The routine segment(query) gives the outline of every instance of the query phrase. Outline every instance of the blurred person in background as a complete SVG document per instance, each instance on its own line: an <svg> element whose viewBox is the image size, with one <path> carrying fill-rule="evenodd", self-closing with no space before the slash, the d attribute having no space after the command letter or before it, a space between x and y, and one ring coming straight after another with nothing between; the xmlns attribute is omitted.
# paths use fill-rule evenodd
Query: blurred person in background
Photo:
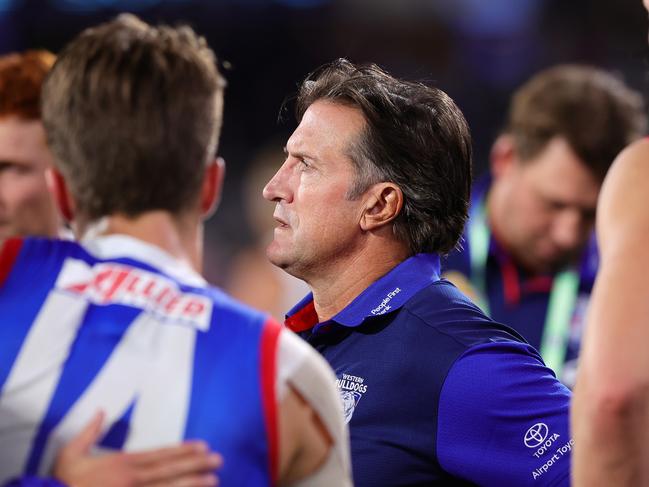
<svg viewBox="0 0 649 487"><path fill-rule="evenodd" d="M314 351L268 316L239 304L201 278L203 221L212 213L220 195L224 166L214 157L221 125L224 81L216 67L214 52L189 27L152 27L127 14L113 21L85 30L63 49L43 85L43 121L54 160L49 179L61 214L69 221L80 243L54 239L10 238L0 248L0 420L0 479L48 473L60 448L91 421L87 436L99 438L98 447L109 450L140 450L177 443L187 438L201 438L225 459L218 476L224 485L350 485L347 433L331 370ZM219 458L209 455L191 477L169 479L167 464L160 464L150 485L215 486ZM132 485L109 477L117 485ZM105 414L93 420L98 408Z"/></svg>
<svg viewBox="0 0 649 487"><path fill-rule="evenodd" d="M596 204L602 181L612 161L624 147L644 134L646 123L641 96L611 74L591 67L572 65L560 65L538 73L513 94L505 129L492 146L490 158L490 174L479 180L473 192L469 219L459 248L451 253L443 264L446 277L474 298L489 316L512 327L540 352L545 362L567 386L573 387L587 304L597 270L598 258L593 232Z"/></svg>
<svg viewBox="0 0 649 487"><path fill-rule="evenodd" d="M268 312L277 319L283 321L286 311L296 302L308 292L308 286L302 281L282 271L268 261L265 250L272 237L275 222L272 217L273 209L260 195L264 186L281 165L285 156L280 143L270 142L257 153L247 171L243 186L243 204L252 234L253 243L236 251L229 269L226 290L235 298L253 307Z"/></svg>
<svg viewBox="0 0 649 487"><path fill-rule="evenodd" d="M358 487L403 485L568 486L570 468L568 418L570 393L543 363L538 353L513 330L488 318L469 299L439 275L439 257L456 246L468 214L471 183L471 138L463 114L442 90L394 78L376 66L356 66L342 58L313 72L301 85L297 99L297 127L286 143L287 159L263 190L266 199L275 203L276 228L267 252L272 263L306 282L313 291L289 311L285 324L318 350L334 369L350 432L354 481Z"/></svg>
<svg viewBox="0 0 649 487"><path fill-rule="evenodd" d="M634 143L619 155L605 179L598 205L597 234L601 256L601 265L592 296L572 412L572 427L576 440L574 456L575 467L573 480L576 487L633 487L649 485L649 354L647 348L649 337L649 141L645 138ZM644 0L644 6L649 12L649 0Z"/></svg>
<svg viewBox="0 0 649 487"><path fill-rule="evenodd" d="M41 86L56 57L51 53L43 50L36 50L0 56L0 244L6 237L33 235L53 237L57 236L61 228L61 221L46 184L45 171L52 165L52 156L47 146L45 135L41 120L40 103Z"/></svg>

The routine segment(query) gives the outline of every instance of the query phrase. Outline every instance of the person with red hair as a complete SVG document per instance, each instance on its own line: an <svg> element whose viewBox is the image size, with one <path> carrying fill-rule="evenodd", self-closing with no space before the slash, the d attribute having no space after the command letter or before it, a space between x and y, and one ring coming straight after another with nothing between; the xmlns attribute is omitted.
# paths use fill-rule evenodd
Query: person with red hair
<svg viewBox="0 0 649 487"><path fill-rule="evenodd" d="M50 52L43 50L33 50L20 53L13 53L0 57L0 241L8 237L32 235L45 236L56 236L60 231L62 224L47 188L45 175L46 169L52 164L52 157L47 145L44 130L41 122L40 103L41 86L56 57Z"/></svg>

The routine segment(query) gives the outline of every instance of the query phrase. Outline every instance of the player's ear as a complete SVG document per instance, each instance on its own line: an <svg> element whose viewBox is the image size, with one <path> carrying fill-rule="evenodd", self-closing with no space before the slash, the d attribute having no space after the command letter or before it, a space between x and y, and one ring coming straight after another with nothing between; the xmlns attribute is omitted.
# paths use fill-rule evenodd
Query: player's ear
<svg viewBox="0 0 649 487"><path fill-rule="evenodd" d="M518 160L516 148L513 137L508 134L501 134L496 140L492 146L490 153L490 162L491 172L494 178L497 179L505 174L514 167Z"/></svg>
<svg viewBox="0 0 649 487"><path fill-rule="evenodd" d="M45 175L48 188L53 197L58 210L66 222L72 222L75 215L75 204L64 177L55 167L48 167L46 171Z"/></svg>
<svg viewBox="0 0 649 487"><path fill-rule="evenodd" d="M224 159L219 157L214 159L207 165L201 191L200 209L204 218L209 218L217 208L220 201L225 173L225 163Z"/></svg>
<svg viewBox="0 0 649 487"><path fill-rule="evenodd" d="M362 229L367 231L375 229L382 226L395 219L403 209L403 194L399 186L391 182L382 182L372 186L366 193L364 209L360 224Z"/></svg>

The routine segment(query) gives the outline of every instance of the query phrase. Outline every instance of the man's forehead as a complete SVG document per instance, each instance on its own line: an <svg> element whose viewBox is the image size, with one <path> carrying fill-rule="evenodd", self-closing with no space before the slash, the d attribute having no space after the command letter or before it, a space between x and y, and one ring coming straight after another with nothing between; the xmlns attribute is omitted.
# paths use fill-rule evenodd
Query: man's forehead
<svg viewBox="0 0 649 487"><path fill-rule="evenodd" d="M0 136L5 142L10 143L40 142L45 143L46 141L44 129L41 120L27 120L19 118L15 116L8 116L6 117L0 117Z"/></svg>
<svg viewBox="0 0 649 487"><path fill-rule="evenodd" d="M299 151L307 149L312 143L323 147L329 146L339 148L347 145L360 134L365 125L365 120L361 110L356 108L325 100L318 100L309 106L305 112L300 123L287 142L286 148L290 151Z"/></svg>
<svg viewBox="0 0 649 487"><path fill-rule="evenodd" d="M542 165L540 164L535 167L531 164L527 169L527 180L536 188L536 192L548 199L568 205L578 206L585 210L595 210L597 200L601 185L600 181L593 175L589 169L582 164L575 161L570 162L558 160L549 160Z"/></svg>
<svg viewBox="0 0 649 487"><path fill-rule="evenodd" d="M35 159L51 158L47 146L45 134L42 124L39 120L23 120L16 117L4 117L0 119L0 159L18 162L28 162Z"/></svg>
<svg viewBox="0 0 649 487"><path fill-rule="evenodd" d="M310 124L316 122L322 124L339 124L344 121L346 125L355 126L359 128L363 126L365 122L363 111L359 108L331 100L321 99L311 103L303 115L301 123Z"/></svg>

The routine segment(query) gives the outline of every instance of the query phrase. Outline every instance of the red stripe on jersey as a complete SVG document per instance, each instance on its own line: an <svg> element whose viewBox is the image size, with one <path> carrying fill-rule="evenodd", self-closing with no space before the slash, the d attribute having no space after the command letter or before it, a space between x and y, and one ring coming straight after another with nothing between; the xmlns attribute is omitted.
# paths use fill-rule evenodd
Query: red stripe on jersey
<svg viewBox="0 0 649 487"><path fill-rule="evenodd" d="M279 335L281 331L281 327L274 319L270 318L264 324L261 339L261 349L260 372L262 392L262 401L267 434L268 444L270 474L272 485L276 485L278 480L279 453L278 430L278 410L275 387L276 379L276 367L277 347Z"/></svg>
<svg viewBox="0 0 649 487"><path fill-rule="evenodd" d="M0 246L0 287L4 284L10 273L13 267L13 265L19 253L23 243L23 240L18 238L11 238L6 240L2 246Z"/></svg>

